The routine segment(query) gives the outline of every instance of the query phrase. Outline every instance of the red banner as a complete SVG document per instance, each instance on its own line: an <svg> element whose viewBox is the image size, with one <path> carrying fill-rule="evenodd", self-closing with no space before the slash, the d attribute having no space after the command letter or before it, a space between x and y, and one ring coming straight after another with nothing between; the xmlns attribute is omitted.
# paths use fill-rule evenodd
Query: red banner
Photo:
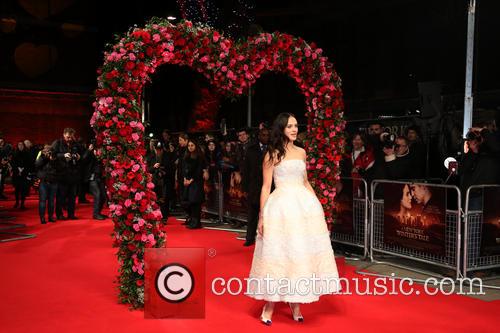
<svg viewBox="0 0 500 333"><path fill-rule="evenodd" d="M342 185L335 198L336 204L334 215L334 219L332 228L332 232L341 234L354 235L353 214L353 180L346 180L342 179Z"/></svg>

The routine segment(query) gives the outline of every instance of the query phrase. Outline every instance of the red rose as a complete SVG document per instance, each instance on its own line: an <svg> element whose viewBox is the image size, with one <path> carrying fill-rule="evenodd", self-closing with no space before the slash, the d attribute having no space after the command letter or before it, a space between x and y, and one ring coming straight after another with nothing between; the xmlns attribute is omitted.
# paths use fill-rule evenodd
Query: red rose
<svg viewBox="0 0 500 333"><path fill-rule="evenodd" d="M131 61L128 61L125 66L125 69L128 71L130 71L135 68L135 63Z"/></svg>

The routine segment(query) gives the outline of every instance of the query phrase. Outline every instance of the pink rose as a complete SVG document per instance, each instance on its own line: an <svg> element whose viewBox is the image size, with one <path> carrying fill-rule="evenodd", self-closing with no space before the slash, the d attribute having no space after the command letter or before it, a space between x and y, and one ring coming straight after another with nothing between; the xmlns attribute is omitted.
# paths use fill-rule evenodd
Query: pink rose
<svg viewBox="0 0 500 333"><path fill-rule="evenodd" d="M132 201L130 199L126 199L124 205L125 203L125 207L130 207L132 205Z"/></svg>
<svg viewBox="0 0 500 333"><path fill-rule="evenodd" d="M138 141L140 138L140 136L136 133L132 133L132 138L134 141Z"/></svg>
<svg viewBox="0 0 500 333"><path fill-rule="evenodd" d="M135 163L132 167L132 171L135 173L136 172L140 169L140 165L136 164Z"/></svg>

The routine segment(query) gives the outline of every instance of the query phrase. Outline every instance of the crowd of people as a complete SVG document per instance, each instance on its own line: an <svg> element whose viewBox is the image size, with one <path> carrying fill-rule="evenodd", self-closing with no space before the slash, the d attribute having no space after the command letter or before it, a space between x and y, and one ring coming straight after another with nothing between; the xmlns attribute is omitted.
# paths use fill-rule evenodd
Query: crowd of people
<svg viewBox="0 0 500 333"><path fill-rule="evenodd" d="M93 143L85 144L76 138L76 130L65 127L62 138L56 140L51 144L45 144L41 146L34 146L28 139L18 143L14 148L0 137L0 158L1 162L0 179L0 199L7 200L4 190L6 179L10 177L15 190L15 203L13 208L26 210L26 198L33 189L38 190L39 199L38 210L41 224L53 223L59 220L76 220L75 210L77 197L79 203L87 202L86 195L89 191L94 198L93 211L93 219L103 220L107 217L101 213L106 201L106 193L104 182L102 165L95 155L95 148Z"/></svg>
<svg viewBox="0 0 500 333"><path fill-rule="evenodd" d="M184 224L191 229L201 228L201 216L202 204L205 199L204 187L206 182L215 182L219 171L223 171L223 183L228 184L232 182L242 185L250 196L258 204L258 195L255 191L261 191L254 183L245 180L262 178L261 173L258 169L261 163L255 153L257 147L259 152L263 151L269 137L269 130L264 126L260 127L257 141L253 140L249 129L242 128L236 132L237 141L226 136L217 137L211 134L192 136L181 132L173 138L167 129L163 131L159 139L148 138L146 160L148 171L152 174L158 201L162 214L165 219L179 206L185 211L187 216ZM258 208L256 213L250 214L254 219L258 214Z"/></svg>
<svg viewBox="0 0 500 333"><path fill-rule="evenodd" d="M148 172L152 174L159 205L165 222L173 211L186 213L185 226L191 229L201 228L201 211L205 196L205 184L216 181L220 170L223 184L240 184L247 198L248 210L246 246L254 245L259 211L259 202L262 183L262 160L268 145L270 130L262 123L256 132L251 132L249 128L242 128L236 131L234 136L209 134L189 136L186 132L173 135L165 129L159 138L148 137L146 141L147 153L145 157ZM28 140L18 143L14 148L0 137L0 199L5 200L4 188L5 180L10 177L15 190L15 209L26 209L26 197L33 188L38 189L39 199L39 213L41 223L76 219L75 204L88 202L85 194L90 193L94 199L92 217L97 220L105 220L102 210L107 200L102 163L96 158L93 142L86 144L77 139L74 129L65 128L61 139L37 148ZM361 178L369 183L374 179L425 181L426 173L427 149L421 138L419 127L408 126L403 136L384 130L384 124L372 121L365 130L349 134L349 146L341 163L341 176L353 178L355 193L362 195ZM465 143L465 150L459 162L460 169L458 181L463 192L471 185L486 184L500 184L500 136L495 126L486 124L471 129ZM295 144L301 144L302 133Z"/></svg>
<svg viewBox="0 0 500 333"><path fill-rule="evenodd" d="M415 126L408 127L403 135L397 135L384 130L384 125L379 122L371 122L367 129L367 133L356 132L351 135L351 146L346 158L342 160L341 166L342 170L342 176L353 178L353 189L355 195L363 195L363 189L361 179L365 180L369 186L373 179L384 179L401 181L424 182L429 181L426 163L442 163L442 161L429 160L428 149L421 138L419 128ZM458 172L450 182L459 186L465 199L465 193L471 185L500 184L500 134L494 121L489 121L470 129L465 139L463 152L457 152ZM472 200L473 203L479 200ZM476 209L480 208L475 204Z"/></svg>

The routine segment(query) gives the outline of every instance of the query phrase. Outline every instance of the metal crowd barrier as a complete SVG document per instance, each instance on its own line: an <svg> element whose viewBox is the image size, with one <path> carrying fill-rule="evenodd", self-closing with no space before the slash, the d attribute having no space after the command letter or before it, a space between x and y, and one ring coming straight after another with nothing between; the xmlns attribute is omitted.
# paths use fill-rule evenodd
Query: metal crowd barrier
<svg viewBox="0 0 500 333"><path fill-rule="evenodd" d="M484 189L489 188L496 188L500 189L500 185L477 185L468 188L466 194L464 220L464 230L463 235L464 241L463 274L466 279L469 272L496 268L500 268L500 255L481 255L481 241L483 240L484 230L484 219L483 219L485 211L483 203ZM482 192L480 197L476 198L481 200L481 209L477 210L472 210L469 208L471 200L471 192L475 190L479 190ZM495 288L493 285L489 287ZM500 216L497 217L500 221ZM496 289L500 289L498 286Z"/></svg>
<svg viewBox="0 0 500 333"><path fill-rule="evenodd" d="M233 211L227 207L226 208L225 201L226 197L224 193L226 189L223 176L224 171L218 170L217 175L217 180L214 184L214 191L212 192L210 200L209 199L210 204L202 206L202 211L208 214L213 215L218 217L218 223L222 224L226 221L230 220L242 222L247 222L248 217L246 212L247 208L245 204L241 211Z"/></svg>
<svg viewBox="0 0 500 333"><path fill-rule="evenodd" d="M208 200L208 204L202 205L202 212L218 217L218 223L223 223L223 208L224 192L222 178L222 173L218 170L216 179L213 183L213 190L210 195L210 200Z"/></svg>
<svg viewBox="0 0 500 333"><path fill-rule="evenodd" d="M375 192L379 184L423 185L432 188L443 188L448 191L456 191L457 195L457 208L461 206L461 194L459 188L455 186L425 183L417 183L381 180L373 180L371 190L371 212L370 235L370 262L378 264L384 264L409 270L424 274L435 275L435 274L418 270L413 267L399 265L389 262L376 261L374 257L375 252L401 258L451 269L455 271L456 280L460 277L460 262L461 246L460 242L461 228L461 214L460 207L456 210L446 210L445 219L445 255L430 254L430 253L396 245L384 242L384 200L375 199ZM362 274L367 274L360 271L358 272Z"/></svg>
<svg viewBox="0 0 500 333"><path fill-rule="evenodd" d="M355 195L353 187L352 199L353 227L353 234L344 233L336 231L334 226L331 235L331 240L336 243L359 247L363 249L363 255L361 259L365 259L368 255L369 249L368 238L369 240L368 215L369 200L368 195L368 183L363 179L357 179L355 180L361 182L363 190L364 196L360 197ZM342 177L341 180L353 181L355 179L350 177Z"/></svg>

